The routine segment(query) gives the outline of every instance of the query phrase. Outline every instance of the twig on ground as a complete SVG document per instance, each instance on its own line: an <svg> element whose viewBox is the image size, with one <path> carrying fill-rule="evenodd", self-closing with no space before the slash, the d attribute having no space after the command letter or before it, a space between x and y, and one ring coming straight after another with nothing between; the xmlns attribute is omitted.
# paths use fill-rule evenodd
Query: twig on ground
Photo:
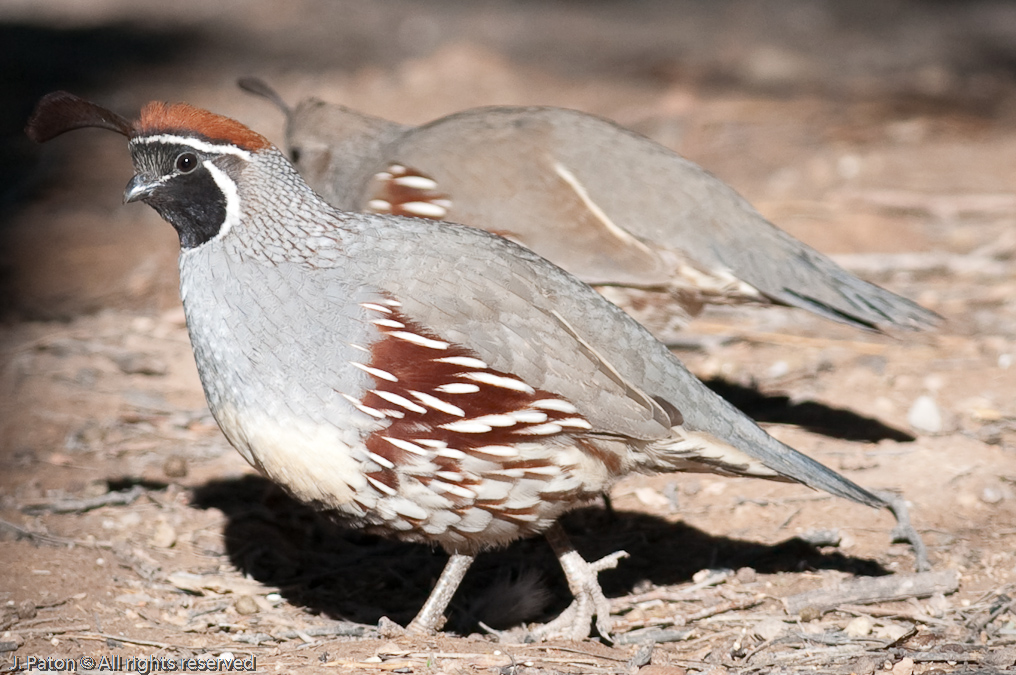
<svg viewBox="0 0 1016 675"><path fill-rule="evenodd" d="M4 520L0 520L0 530L6 530L13 533L18 538L24 538L37 543L58 547L79 546L87 548L111 549L113 545L111 541L90 541L66 538L46 533L34 532Z"/></svg>
<svg viewBox="0 0 1016 675"><path fill-rule="evenodd" d="M129 490L112 492L94 497L82 499L64 499L52 501L36 501L22 504L19 510L31 514L47 513L58 514L81 513L105 506L123 506L133 504L137 499L148 491L143 485L134 485Z"/></svg>
<svg viewBox="0 0 1016 675"><path fill-rule="evenodd" d="M958 574L953 569L934 572L925 572L909 575L897 575L882 577L866 577L844 582L832 589L818 589L790 596L783 600L789 614L799 614L806 608L813 608L820 613L832 610L843 604L865 604L905 599L915 597L927 597L937 593L952 593L958 589Z"/></svg>
<svg viewBox="0 0 1016 675"><path fill-rule="evenodd" d="M675 625L685 625L688 623L728 612L747 609L756 606L766 600L768 596L762 595L758 595L746 600L729 601L712 606L682 617L677 617Z"/></svg>
<svg viewBox="0 0 1016 675"><path fill-rule="evenodd" d="M629 645L650 643L655 644L683 641L695 632L693 629L665 629L651 627L635 630L619 635L615 635L613 641L615 645Z"/></svg>
<svg viewBox="0 0 1016 675"><path fill-rule="evenodd" d="M654 600L672 601L687 600L691 595L700 590L723 583L733 576L734 572L728 569L721 569L717 570L709 570L709 574L703 579L687 587L675 589L669 587L657 588L643 593L630 595L614 599L612 603L612 612L619 612L632 606Z"/></svg>
<svg viewBox="0 0 1016 675"><path fill-rule="evenodd" d="M375 626L350 622L336 622L328 625L311 627L300 630L279 631L273 635L278 639L290 640L295 639L305 639L305 637L328 637L332 636L355 637L364 637L376 630Z"/></svg>
<svg viewBox="0 0 1016 675"><path fill-rule="evenodd" d="M96 633L83 634L70 637L77 639L99 641L106 641L111 640L131 644L154 647L162 649L195 650L205 651L203 648L185 645L176 645L169 643L158 642L131 638L120 635L114 635L96 632Z"/></svg>
<svg viewBox="0 0 1016 675"><path fill-rule="evenodd" d="M62 634L75 631L90 630L91 624L73 624L66 626L37 628L17 629L14 631L21 635L39 635Z"/></svg>
<svg viewBox="0 0 1016 675"><path fill-rule="evenodd" d="M843 612L860 616L866 616L886 618L899 618L931 625L943 625L950 624L951 622L929 616L921 612L911 612L906 610L842 604L837 607L837 611Z"/></svg>
<svg viewBox="0 0 1016 675"><path fill-rule="evenodd" d="M993 609L982 619L975 621L968 621L967 624L974 634L979 634L981 630L999 616L1004 613L1016 608L1016 600L1010 600L1007 602L1003 601Z"/></svg>
<svg viewBox="0 0 1016 675"><path fill-rule="evenodd" d="M228 594L228 593L253 595L273 593L279 592L279 588L261 583L255 580L241 577L237 575L211 574L197 574L184 571L177 571L167 575L166 580L177 589L197 595L207 595L211 592L217 594Z"/></svg>

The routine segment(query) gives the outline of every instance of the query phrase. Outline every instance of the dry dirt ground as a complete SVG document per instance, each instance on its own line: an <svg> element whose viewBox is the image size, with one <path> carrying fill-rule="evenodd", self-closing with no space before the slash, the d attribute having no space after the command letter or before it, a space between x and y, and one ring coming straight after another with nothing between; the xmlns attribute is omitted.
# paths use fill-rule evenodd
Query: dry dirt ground
<svg viewBox="0 0 1016 675"><path fill-rule="evenodd" d="M0 445L0 665L35 657L90 658L254 656L264 672L541 673L1004 672L1016 658L1016 6L990 2L377 2L165 2L61 0L0 4L0 42L5 64L2 257L3 313ZM496 103L560 104L611 117L681 152L731 183L776 223L859 272L936 310L948 320L937 334L890 336L867 335L786 309L711 310L691 325L700 347L677 352L691 368L782 439L864 485L905 494L937 572L954 572L959 586L929 596L869 603L844 600L827 612L792 607L791 596L813 589L842 590L852 579L913 573L911 548L890 542L892 517L792 485L687 475L628 478L611 491L612 511L594 503L564 521L578 548L589 560L623 548L631 556L601 577L616 618L617 642L525 644L499 638L496 628L551 617L567 605L567 587L546 544L536 539L481 556L452 605L446 633L425 639L403 637L379 619L405 624L419 608L445 559L442 553L339 530L256 475L225 442L205 408L175 292L176 235L148 208L118 204L131 170L122 139L99 131L70 135L40 150L18 133L36 96L62 86L129 113L148 98L183 99L237 117L282 143L282 121L267 104L237 93L232 81L242 74L262 75L292 101L311 94L405 122L420 122L464 107Z"/></svg>

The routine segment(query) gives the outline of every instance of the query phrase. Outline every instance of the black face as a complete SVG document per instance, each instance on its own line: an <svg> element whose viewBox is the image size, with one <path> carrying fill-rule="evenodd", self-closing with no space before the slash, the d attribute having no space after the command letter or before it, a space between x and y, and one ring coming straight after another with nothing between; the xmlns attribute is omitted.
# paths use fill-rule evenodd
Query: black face
<svg viewBox="0 0 1016 675"><path fill-rule="evenodd" d="M151 192L140 199L153 208L176 229L183 249L194 248L210 240L220 232L227 216L227 197L204 162L211 160L232 180L244 160L234 155L200 151L187 145L164 142L132 143L132 154L136 170L146 183L158 183Z"/></svg>

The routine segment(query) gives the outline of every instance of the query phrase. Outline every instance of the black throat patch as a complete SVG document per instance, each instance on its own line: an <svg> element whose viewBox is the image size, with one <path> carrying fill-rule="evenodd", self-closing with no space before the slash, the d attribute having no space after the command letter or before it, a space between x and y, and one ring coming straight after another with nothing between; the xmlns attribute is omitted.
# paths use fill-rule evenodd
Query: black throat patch
<svg viewBox="0 0 1016 675"><path fill-rule="evenodd" d="M182 249L194 248L214 238L220 231L226 219L227 207L226 197L207 168L202 165L190 173L172 177L144 200L177 230Z"/></svg>
<svg viewBox="0 0 1016 675"><path fill-rule="evenodd" d="M182 250L195 248L211 240L221 232L228 214L228 197L204 162L211 160L232 181L238 173L244 160L233 155L198 150L185 144L152 142L139 144L132 148L136 170L143 175L158 179L160 183L143 201L152 207L177 230ZM178 158L185 153L192 153L197 159L196 167L189 171L178 170Z"/></svg>

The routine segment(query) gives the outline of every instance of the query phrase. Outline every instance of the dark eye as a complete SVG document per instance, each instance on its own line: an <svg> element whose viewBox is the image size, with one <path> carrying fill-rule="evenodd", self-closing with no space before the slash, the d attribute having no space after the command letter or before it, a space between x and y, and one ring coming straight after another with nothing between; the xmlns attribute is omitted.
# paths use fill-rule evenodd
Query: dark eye
<svg viewBox="0 0 1016 675"><path fill-rule="evenodd" d="M198 160L195 154L191 152L186 152L181 154L177 157L175 165L177 170L183 173L191 172L197 166Z"/></svg>
<svg viewBox="0 0 1016 675"><path fill-rule="evenodd" d="M292 148L290 151L291 160L295 163L299 163L301 156L301 150L298 148Z"/></svg>

